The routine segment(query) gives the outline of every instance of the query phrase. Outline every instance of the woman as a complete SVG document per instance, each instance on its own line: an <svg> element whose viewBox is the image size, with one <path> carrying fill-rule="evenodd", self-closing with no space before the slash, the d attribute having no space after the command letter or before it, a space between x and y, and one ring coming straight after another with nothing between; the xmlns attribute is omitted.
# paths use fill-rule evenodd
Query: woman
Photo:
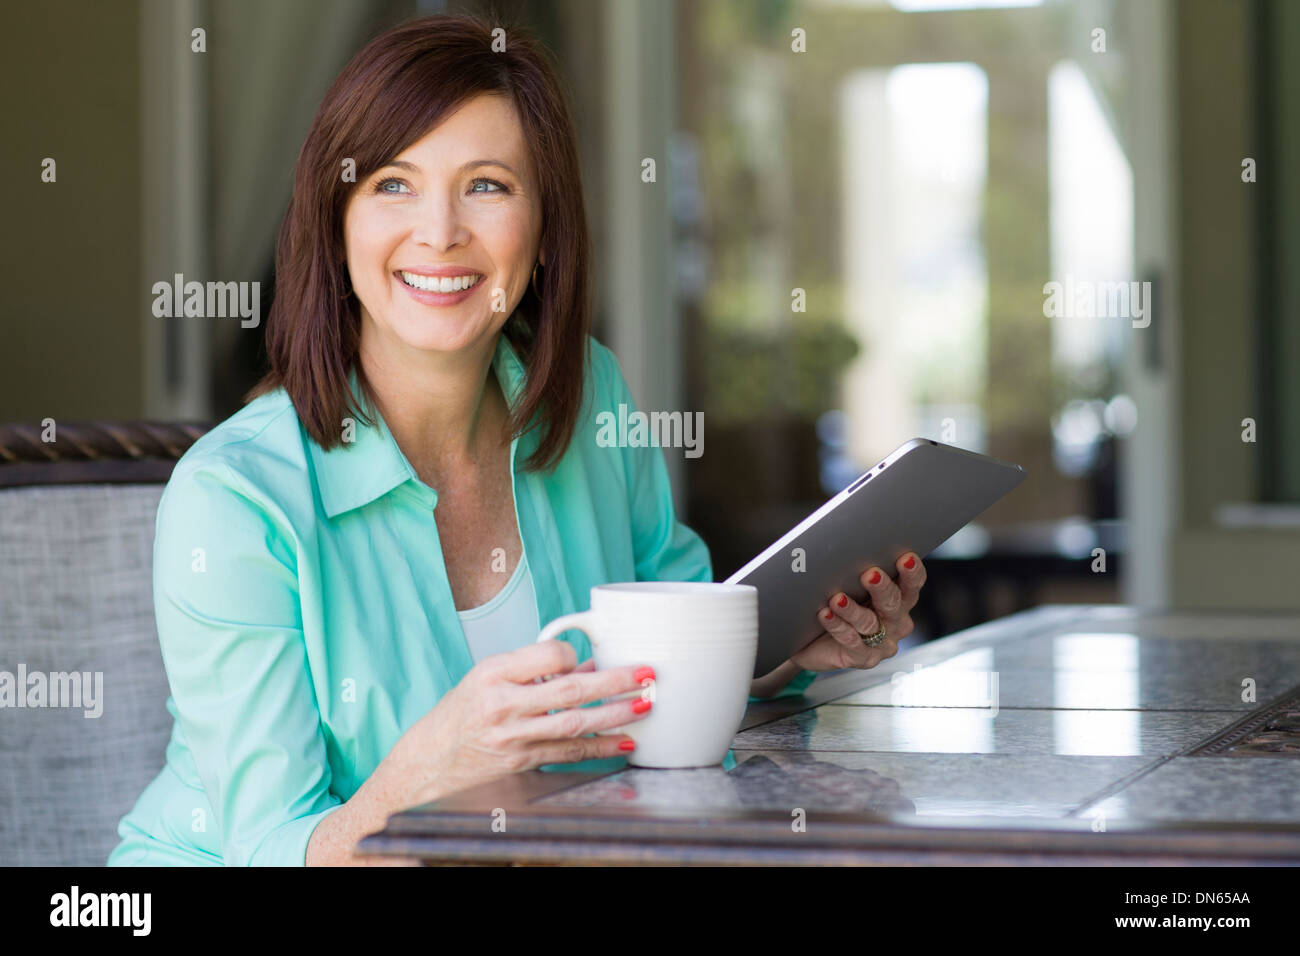
<svg viewBox="0 0 1300 956"><path fill-rule="evenodd" d="M366 862L352 848L397 811L505 774L546 765L621 758L633 745L625 734L590 735L644 718L647 701L594 702L640 688L646 668L593 671L586 637L534 645L540 623L586 607L590 586L620 579L713 580L709 554L701 539L675 519L661 450L601 447L595 416L633 401L612 353L589 338L589 247L573 124L553 73L534 41L514 31L495 52L490 23L438 15L409 22L375 39L352 60L327 92L299 157L277 252L277 294L266 332L271 371L243 409L202 437L180 460L160 502L155 541L155 607L175 722L164 768L123 820L109 864L315 864ZM911 554L900 561L900 585L874 568L864 577L880 616L839 594L822 613L827 634L752 687L756 696L801 692L818 670L873 666L896 652L925 574ZM887 640L871 648L862 641L884 624Z"/></svg>

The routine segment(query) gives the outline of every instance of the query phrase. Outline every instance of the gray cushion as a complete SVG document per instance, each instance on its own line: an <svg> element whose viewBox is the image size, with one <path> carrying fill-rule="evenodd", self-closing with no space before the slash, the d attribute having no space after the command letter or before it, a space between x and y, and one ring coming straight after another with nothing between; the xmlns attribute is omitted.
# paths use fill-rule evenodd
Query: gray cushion
<svg viewBox="0 0 1300 956"><path fill-rule="evenodd" d="M28 672L103 672L102 716L87 719L82 708L0 708L0 865L102 865L118 840L115 826L162 767L172 721L164 706L169 692L160 653L152 605L152 546L157 508L163 484L40 486L0 490L0 668L16 676L21 662Z"/></svg>

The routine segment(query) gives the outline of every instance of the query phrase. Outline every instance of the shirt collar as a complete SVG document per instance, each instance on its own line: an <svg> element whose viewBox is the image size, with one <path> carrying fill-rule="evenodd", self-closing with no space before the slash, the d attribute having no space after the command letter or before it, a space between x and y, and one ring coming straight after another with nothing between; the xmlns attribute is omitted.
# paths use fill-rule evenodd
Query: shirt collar
<svg viewBox="0 0 1300 956"><path fill-rule="evenodd" d="M419 480L377 409L367 404L359 388L355 368L349 369L348 380L356 408L364 410L375 423L367 426L359 419L355 419L353 440L326 451L312 439L309 443L323 507L329 518L369 503L407 481ZM524 366L504 333L499 333L492 365L508 402L513 405L522 389L525 377Z"/></svg>

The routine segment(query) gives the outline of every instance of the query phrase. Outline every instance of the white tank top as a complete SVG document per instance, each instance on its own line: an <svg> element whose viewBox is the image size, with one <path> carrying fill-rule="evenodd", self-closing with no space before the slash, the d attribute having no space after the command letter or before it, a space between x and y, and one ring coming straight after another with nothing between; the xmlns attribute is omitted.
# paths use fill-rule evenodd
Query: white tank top
<svg viewBox="0 0 1300 956"><path fill-rule="evenodd" d="M536 609L534 587L523 555L502 590L485 604L458 613L472 659L476 663L490 655L519 649L534 641L540 631Z"/></svg>

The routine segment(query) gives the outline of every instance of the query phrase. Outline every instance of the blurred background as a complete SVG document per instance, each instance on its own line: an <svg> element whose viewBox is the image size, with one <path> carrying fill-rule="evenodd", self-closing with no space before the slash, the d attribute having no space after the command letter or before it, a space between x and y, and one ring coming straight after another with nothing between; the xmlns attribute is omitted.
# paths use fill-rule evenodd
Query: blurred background
<svg viewBox="0 0 1300 956"><path fill-rule="evenodd" d="M544 0L486 3L419 0L53 0L4 5L4 207L0 422L157 419L215 423L232 414L266 365L261 332L234 319L155 319L152 284L172 277L261 282L263 318L274 294L273 250L298 151L323 91L346 61L374 34L417 13L497 10L528 23L556 54L578 123L599 295L596 336L616 351L641 408L704 411L704 456L664 449L681 516L706 538L720 580L905 440L922 435L1025 465L1028 481L933 555L916 641L1046 602L1121 602L1158 607L1300 608L1300 187L1283 171L1300 166L1300 3L1259 0ZM1145 315L1047 315L1045 287L1050 283L1139 282ZM642 158L656 158L657 182L641 181ZM206 53L189 49L194 26L206 29ZM44 158L57 158L57 183L41 181Z"/></svg>

